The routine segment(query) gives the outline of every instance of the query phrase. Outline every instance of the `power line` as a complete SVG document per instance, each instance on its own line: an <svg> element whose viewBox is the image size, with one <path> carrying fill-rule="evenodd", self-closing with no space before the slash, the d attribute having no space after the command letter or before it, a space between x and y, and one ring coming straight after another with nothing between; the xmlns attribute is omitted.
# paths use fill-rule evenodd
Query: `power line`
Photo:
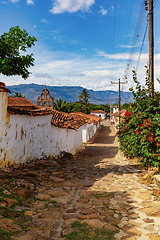
<svg viewBox="0 0 160 240"><path fill-rule="evenodd" d="M135 49L137 45L137 42L139 38L142 25L144 18L145 7L144 6L144 0L142 0L141 6L138 18L136 27L133 39L132 44L130 51L130 52L127 64L126 70L125 73L127 77L128 73L131 63L134 59Z"/></svg>
<svg viewBox="0 0 160 240"><path fill-rule="evenodd" d="M132 0L130 11L128 24L126 37L125 40L125 47L127 44L127 40L130 26L131 18L133 7L133 1L135 0Z"/></svg>
<svg viewBox="0 0 160 240"><path fill-rule="evenodd" d="M148 27L148 21L147 21L145 30L143 39L141 47L140 52L137 63L136 67L136 71L138 68L140 59L142 52L144 44L144 42L145 40Z"/></svg>
<svg viewBox="0 0 160 240"><path fill-rule="evenodd" d="M112 56L114 55L115 43L115 38L116 24L116 9L117 3L116 5L117 1L115 0L114 9L114 16L113 31L113 41L112 52ZM112 58L112 80L113 78L113 57Z"/></svg>

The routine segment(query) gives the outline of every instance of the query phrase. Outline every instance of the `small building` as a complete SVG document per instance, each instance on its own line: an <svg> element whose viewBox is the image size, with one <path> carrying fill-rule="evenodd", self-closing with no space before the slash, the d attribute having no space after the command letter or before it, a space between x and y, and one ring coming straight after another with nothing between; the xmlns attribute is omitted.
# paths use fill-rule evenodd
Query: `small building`
<svg viewBox="0 0 160 240"><path fill-rule="evenodd" d="M23 97L8 97L8 107L10 107L16 109L31 110L38 109L41 108L37 105L28 100L27 98Z"/></svg>
<svg viewBox="0 0 160 240"><path fill-rule="evenodd" d="M91 116L92 115L95 115L101 117L102 119L102 120L106 118L107 114L105 111L101 110L94 110L90 111Z"/></svg>
<svg viewBox="0 0 160 240"><path fill-rule="evenodd" d="M119 124L119 112L118 111L114 113L111 115L110 123L116 126ZM120 119L121 117L120 122L124 121L123 120L123 118L125 115L126 110L124 109L123 108L120 112Z"/></svg>
<svg viewBox="0 0 160 240"><path fill-rule="evenodd" d="M45 87L47 86L45 86L41 93L42 94L38 97L37 104L38 105L44 108L54 109L54 98L51 96L49 90Z"/></svg>
<svg viewBox="0 0 160 240"><path fill-rule="evenodd" d="M118 112L118 108L119 110L118 105L114 105L113 108L113 114L117 112Z"/></svg>

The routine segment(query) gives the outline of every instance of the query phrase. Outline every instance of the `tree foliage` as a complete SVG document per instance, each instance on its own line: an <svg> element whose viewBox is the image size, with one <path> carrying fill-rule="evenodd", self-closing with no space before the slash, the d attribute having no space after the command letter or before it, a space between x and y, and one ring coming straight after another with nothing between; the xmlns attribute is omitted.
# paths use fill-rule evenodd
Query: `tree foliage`
<svg viewBox="0 0 160 240"><path fill-rule="evenodd" d="M67 102L61 99L57 100L56 100L54 104L54 109L58 110L59 111L68 112L66 113L77 112L82 112L88 114L89 114L91 110L102 110L106 112L109 112L110 111L109 106L108 104L102 105L104 104L99 105L93 104L92 103L87 106L84 104L79 102L71 103Z"/></svg>
<svg viewBox="0 0 160 240"><path fill-rule="evenodd" d="M109 104L101 104L97 105L92 103L89 103L89 109L92 110L102 110L108 113L110 112L110 108Z"/></svg>
<svg viewBox="0 0 160 240"><path fill-rule="evenodd" d="M18 26L10 28L9 33L4 33L4 34L0 36L0 73L4 75L9 76L17 75L22 76L22 78L26 79L28 78L30 73L28 70L29 67L34 65L33 63L34 61L33 54L29 54L23 55L20 53L25 52L26 52L27 49L34 45L37 40L33 35L33 37L29 36L26 30L21 30L19 26Z"/></svg>
<svg viewBox="0 0 160 240"><path fill-rule="evenodd" d="M90 95L88 91L84 88L80 94L79 97L79 102L86 105L87 106L88 106Z"/></svg>
<svg viewBox="0 0 160 240"><path fill-rule="evenodd" d="M12 94L12 97L22 97L24 96L20 93L18 92L14 92L16 93Z"/></svg>
<svg viewBox="0 0 160 240"><path fill-rule="evenodd" d="M63 111L64 106L66 105L66 101L62 100L64 99L58 99L60 100L56 100L54 103L54 109L55 109L59 111Z"/></svg>

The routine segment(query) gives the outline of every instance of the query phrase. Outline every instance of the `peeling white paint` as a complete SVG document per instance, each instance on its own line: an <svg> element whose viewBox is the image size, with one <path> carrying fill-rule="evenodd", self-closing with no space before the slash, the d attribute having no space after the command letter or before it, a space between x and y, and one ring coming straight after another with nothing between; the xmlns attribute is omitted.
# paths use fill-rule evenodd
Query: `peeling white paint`
<svg viewBox="0 0 160 240"><path fill-rule="evenodd" d="M78 130L74 130L65 128L59 128L52 125L51 122L52 115L40 115L36 116L18 115L10 115L7 111L7 92L0 92L0 168L10 163L24 163L29 160L34 160L46 156L46 157L59 155L62 151L69 152L75 154L79 149L83 147L82 142L87 142L96 132L99 125L97 126L92 123L81 126Z"/></svg>

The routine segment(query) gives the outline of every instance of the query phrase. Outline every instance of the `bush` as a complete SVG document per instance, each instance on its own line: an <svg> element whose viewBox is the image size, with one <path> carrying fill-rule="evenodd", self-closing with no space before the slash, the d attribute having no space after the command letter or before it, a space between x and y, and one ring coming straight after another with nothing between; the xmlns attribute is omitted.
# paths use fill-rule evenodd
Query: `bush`
<svg viewBox="0 0 160 240"><path fill-rule="evenodd" d="M122 123L118 127L119 129L117 133L118 138L120 142L120 148L124 153L124 155L131 158L136 157L141 160L143 165L150 166L159 167L160 161L160 93L156 92L152 98L149 93L151 87L148 80L148 75L146 78L146 86L142 88L138 80L135 71L133 71L133 79L136 84L136 88L135 92L132 87L131 89L134 99L134 103L130 107L130 111L126 111L126 113Z"/></svg>

